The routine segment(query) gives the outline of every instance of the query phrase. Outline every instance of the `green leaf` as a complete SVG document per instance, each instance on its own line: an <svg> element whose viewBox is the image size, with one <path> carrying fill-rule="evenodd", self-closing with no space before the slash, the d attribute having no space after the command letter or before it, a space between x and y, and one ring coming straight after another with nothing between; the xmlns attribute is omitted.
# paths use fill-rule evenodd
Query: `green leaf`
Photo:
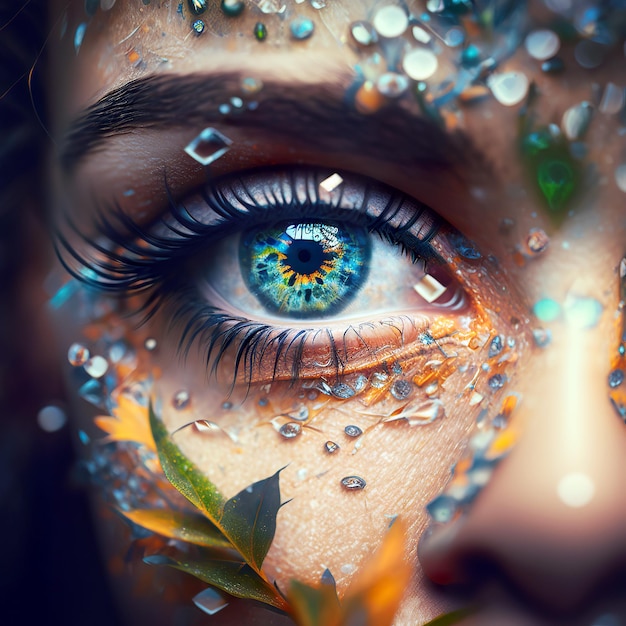
<svg viewBox="0 0 626 626"><path fill-rule="evenodd" d="M474 609L463 608L465 609L460 609L441 615L425 624L422 626L451 626L458 623L466 617L473 613Z"/></svg>
<svg viewBox="0 0 626 626"><path fill-rule="evenodd" d="M260 569L274 537L276 526L276 517L280 507L279 470L273 476L255 483L243 490L226 502L221 520L222 525L230 530L243 543L248 544L241 551L244 556L251 558L253 565Z"/></svg>
<svg viewBox="0 0 626 626"><path fill-rule="evenodd" d="M148 530L161 535L197 545L212 548L232 548L230 541L210 522L203 516L166 509L136 509L129 511L121 511L121 514L132 522Z"/></svg>
<svg viewBox="0 0 626 626"><path fill-rule="evenodd" d="M329 626L342 623L342 612L334 584L329 584L325 582L316 588L297 581L291 581L289 599L299 626Z"/></svg>
<svg viewBox="0 0 626 626"><path fill-rule="evenodd" d="M282 610L286 609L286 603L273 586L261 577L241 559L211 559L195 560L186 558L179 560L163 555L154 555L143 558L145 563L156 565L166 565L190 574L203 581L233 596L246 599L253 599L275 607Z"/></svg>

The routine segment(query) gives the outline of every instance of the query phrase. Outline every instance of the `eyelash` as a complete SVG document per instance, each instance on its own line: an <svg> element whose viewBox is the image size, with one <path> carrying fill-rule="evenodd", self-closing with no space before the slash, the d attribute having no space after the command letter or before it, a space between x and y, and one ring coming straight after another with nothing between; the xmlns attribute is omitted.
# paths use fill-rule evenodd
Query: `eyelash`
<svg viewBox="0 0 626 626"><path fill-rule="evenodd" d="M180 284L180 269L212 243L237 232L267 223L268 214L275 222L316 218L360 225L392 245L398 246L413 263L439 260L430 243L443 226L430 210L422 205L401 226L392 226L391 221L399 215L407 198L400 193L392 193L379 216L368 215L369 188L365 189L361 204L348 208L341 208L342 192L333 196L333 203L326 202L320 195L318 183L326 176L314 170L304 175L317 184L306 184L307 194L304 201L293 191L290 198L279 197L266 186L263 205L247 188L241 176L230 177L248 193L243 199L233 185L218 180L201 191L205 206L221 218L218 223L204 224L194 217L184 204L175 201L165 180L165 186L169 202L169 212L154 224L144 227L125 214L117 203L99 210L93 225L99 240L85 235L67 215L64 220L71 231L87 244L87 252L81 252L71 244L60 228L56 231L56 248L59 259L68 272L81 283L100 292L123 298L148 293L148 297L134 313L142 313L144 323L165 305L174 304L169 326L183 325L178 350L185 358L198 338L205 352L206 370L215 375L226 351L235 345L234 370L232 374L232 387L236 383L242 365L245 382L249 384L255 379L253 373L265 360L268 350L275 352L270 381L277 379L282 359L290 371L289 376L293 383L300 378L302 357L307 343L325 332L328 338L331 362L337 376L343 371L347 354L346 336L351 330L367 346L358 329L351 325L343 334L343 346L339 345L328 328L282 328L232 315L207 303L192 284ZM427 232L415 234L411 231L426 211L431 220ZM395 318L396 329L402 336L407 322L415 328L415 321L404 316ZM290 168L290 189L295 190L299 168ZM173 237L154 234L157 225L171 233ZM242 208L234 207L227 198L228 192L236 198Z"/></svg>

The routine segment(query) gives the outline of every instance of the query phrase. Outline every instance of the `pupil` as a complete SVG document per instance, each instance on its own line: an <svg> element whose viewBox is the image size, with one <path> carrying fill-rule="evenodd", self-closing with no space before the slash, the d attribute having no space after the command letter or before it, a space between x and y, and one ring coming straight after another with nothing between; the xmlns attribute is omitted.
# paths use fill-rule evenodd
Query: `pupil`
<svg viewBox="0 0 626 626"><path fill-rule="evenodd" d="M324 260L324 251L322 247L318 242L303 240L300 241L296 240L291 243L288 250L285 265L300 275L309 275L320 269Z"/></svg>

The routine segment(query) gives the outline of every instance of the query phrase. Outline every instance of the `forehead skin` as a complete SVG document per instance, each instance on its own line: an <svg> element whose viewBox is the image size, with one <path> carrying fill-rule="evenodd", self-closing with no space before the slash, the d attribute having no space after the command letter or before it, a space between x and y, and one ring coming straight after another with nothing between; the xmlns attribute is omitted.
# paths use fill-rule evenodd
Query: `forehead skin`
<svg viewBox="0 0 626 626"><path fill-rule="evenodd" d="M466 163L460 176L451 176L449 171L429 171L402 163L390 167L384 158L346 149L345 153L313 148L295 136L288 139L271 134L264 127L240 129L234 124L215 122L238 146L215 164L216 174L272 163L309 163L351 169L385 182L428 204L485 251L494 253L526 305L547 294L560 301L572 289L598 298L607 309L615 309L615 271L626 240L624 197L612 182L614 165L623 158L623 142L613 141L620 123L613 117L597 114L586 139L594 175L572 206L571 215L558 226L550 220L527 181L517 150L519 107L504 107L492 98L461 110L457 121L481 157ZM90 22L78 56L69 37L54 52L55 133L60 138L80 113L111 91L133 80L157 74L238 73L281 85L294 94L321 85L340 100L353 79L356 65L363 57L345 42L349 22L369 18L381 2L331 2L319 13L305 3L298 5L298 12L315 20L316 34L304 42L291 42L286 22L275 16L262 16L270 35L262 44L249 35L260 16L251 10L236 19L224 18L218 8L203 16L208 30L198 38L191 32L188 19L179 18L176 2L148 5L118 1L112 12L100 13ZM163 206L162 173L166 168L178 193L183 194L205 181L203 168L184 157L182 149L203 127L183 123L166 131L141 129L110 139L104 149L88 155L73 172L57 177L79 222L93 197L120 196L130 187L137 193L124 209L131 213ZM267 561L275 573L300 548L302 562L308 562L310 551L319 550L338 566L350 557L340 547L352 519L362 519L362 501L343 499L334 511L318 512L318 502L308 494L281 511L279 531L286 540L276 542ZM409 450L394 434L377 439L369 464L380 467L380 481L399 491L400 507L421 509L443 484L448 468L440 461L444 450L453 449L464 434L462 428L442 434L439 444ZM564 111L575 103L592 99L590 73L573 62L573 50L565 45L562 54L568 69L560 78L541 73L538 64L520 47L498 70L521 70L536 82L539 94L534 111L538 124L559 123ZM550 255L520 268L512 252L533 227L546 229L551 238ZM420 586L404 608L406 620L435 616L443 610L436 596ZM592 76L600 85L623 75L623 57L616 50ZM298 530L305 525L323 529L328 539L324 545L297 544ZM402 486L397 469L420 455L422 464L409 476L421 493L416 499L414 487ZM166 393L175 392L182 374L172 365L163 384ZM376 532L376 538L362 544L365 552L377 545L381 527L363 522L362 537ZM532 20L539 24L550 17L539 3L531 3ZM68 22L74 26L82 20L83 2L75 2ZM425 517L412 516L411 530L416 536L425 525ZM519 390L530 390L538 381L530 372ZM603 350L611 337L612 323L605 320ZM512 231L502 236L502 219L514 219ZM304 575L292 563L280 575ZM285 484L297 490L297 480L286 471ZM371 505L368 519L385 512ZM263 467L261 451L250 467ZM202 453L189 441L188 449L202 459ZM442 74L451 68L441 59ZM211 102L206 106L213 111L219 103ZM332 427L339 428L343 422L338 418ZM420 477L433 467L431 476Z"/></svg>

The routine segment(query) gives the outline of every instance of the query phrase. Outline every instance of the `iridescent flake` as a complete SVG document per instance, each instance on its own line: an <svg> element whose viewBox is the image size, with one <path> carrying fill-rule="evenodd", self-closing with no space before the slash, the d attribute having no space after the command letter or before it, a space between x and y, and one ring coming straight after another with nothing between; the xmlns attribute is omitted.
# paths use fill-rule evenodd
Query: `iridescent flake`
<svg viewBox="0 0 626 626"><path fill-rule="evenodd" d="M378 36L372 25L366 21L358 21L351 24L350 28L350 32L354 41L360 45L365 46L369 46L378 41Z"/></svg>
<svg viewBox="0 0 626 626"><path fill-rule="evenodd" d="M196 15L200 15L206 11L208 5L207 0L188 0L188 5L191 12Z"/></svg>
<svg viewBox="0 0 626 626"><path fill-rule="evenodd" d="M296 422L287 422L280 427L278 432L283 438L288 439L292 439L297 437L301 433L302 429L301 425Z"/></svg>
<svg viewBox="0 0 626 626"><path fill-rule="evenodd" d="M325 317L334 314L344 308L356 294L367 276L371 252L369 236L363 228L356 226L338 226L328 223L299 222L252 229L242 235L239 252L242 274L252 292L269 312L297 318Z"/></svg>
<svg viewBox="0 0 626 626"><path fill-rule="evenodd" d="M205 28L205 24L203 20L200 19L196 20L192 23L192 28L196 34L196 35L200 35L204 32Z"/></svg>
<svg viewBox="0 0 626 626"><path fill-rule="evenodd" d="M201 610L209 615L215 615L229 604L225 599L224 595L212 587L210 587L195 595L192 599L193 603Z"/></svg>
<svg viewBox="0 0 626 626"><path fill-rule="evenodd" d="M233 142L227 137L214 128L208 127L203 130L199 135L184 148L184 151L201 165L206 166L212 163L228 152Z"/></svg>
<svg viewBox="0 0 626 626"><path fill-rule="evenodd" d="M494 374L488 381L489 387L493 390L498 390L502 388L507 381L507 377L503 374Z"/></svg>
<svg viewBox="0 0 626 626"><path fill-rule="evenodd" d="M188 391L183 389L175 393L172 399L172 403L173 407L177 410L183 410L189 407L191 402L191 397Z"/></svg>
<svg viewBox="0 0 626 626"><path fill-rule="evenodd" d="M264 41L267 37L267 29L265 25L261 22L257 22L254 27L253 31L254 35L258 41Z"/></svg>
<svg viewBox="0 0 626 626"><path fill-rule="evenodd" d="M76 367L84 365L90 357L90 353L89 349L82 345L78 343L73 343L68 350L68 360L70 364Z"/></svg>
<svg viewBox="0 0 626 626"><path fill-rule="evenodd" d="M303 40L309 38L313 34L314 30L314 25L313 21L307 18L301 18L301 17L293 20L290 25L290 31L294 39L299 40Z"/></svg>
<svg viewBox="0 0 626 626"><path fill-rule="evenodd" d="M350 490L363 490L366 486L366 481L362 478L358 476L352 475L354 476L348 476L341 479L341 484L345 489Z"/></svg>
<svg viewBox="0 0 626 626"><path fill-rule="evenodd" d="M245 3L241 0L221 0L221 8L224 14L228 16L233 17L240 15L243 11L245 7Z"/></svg>
<svg viewBox="0 0 626 626"><path fill-rule="evenodd" d="M409 24L408 16L402 8L393 5L389 5L378 10L373 20L373 25L380 36L388 38L400 37L405 31Z"/></svg>
<svg viewBox="0 0 626 626"><path fill-rule="evenodd" d="M542 61L549 59L556 55L560 48L560 41L558 35L553 31L545 29L531 31L527 36L525 42L525 46L528 53L532 58Z"/></svg>
<svg viewBox="0 0 626 626"><path fill-rule="evenodd" d="M487 79L487 85L498 102L505 106L513 106L519 104L526 96L529 86L529 81L526 75L520 72L513 71L511 72L490 75Z"/></svg>
<svg viewBox="0 0 626 626"><path fill-rule="evenodd" d="M350 437L355 438L360 436L364 433L363 432L361 428L355 425L347 425L344 429L345 434Z"/></svg>
<svg viewBox="0 0 626 626"><path fill-rule="evenodd" d="M404 57L402 64L403 69L409 77L415 80L425 80L429 78L436 72L438 65L438 61L436 56L431 50L422 48L415 48L407 53Z"/></svg>
<svg viewBox="0 0 626 626"><path fill-rule="evenodd" d="M324 446L327 453L332 454L336 453L340 448L340 446L336 443L332 441L327 441Z"/></svg>

